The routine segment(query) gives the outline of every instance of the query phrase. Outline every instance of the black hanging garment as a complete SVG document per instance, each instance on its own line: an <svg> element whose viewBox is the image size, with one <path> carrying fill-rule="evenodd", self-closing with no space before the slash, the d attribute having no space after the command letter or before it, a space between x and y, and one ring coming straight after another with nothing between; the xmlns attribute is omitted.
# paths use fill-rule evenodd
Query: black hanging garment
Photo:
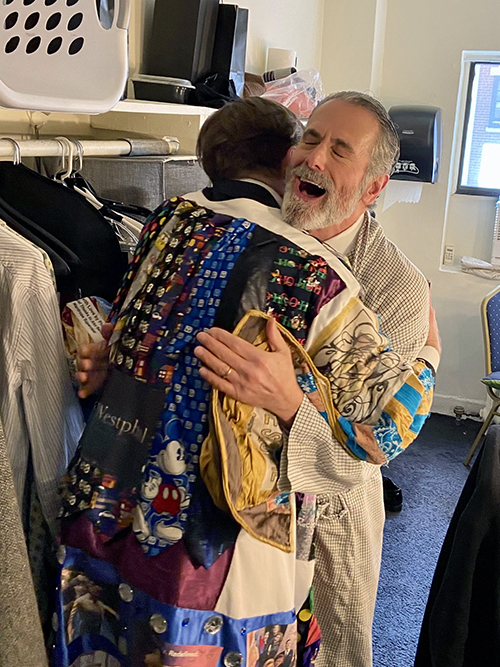
<svg viewBox="0 0 500 667"><path fill-rule="evenodd" d="M12 215L19 214L21 225L28 226L30 221L57 239L62 245L67 247L80 263L79 267L69 267L77 271L78 290L81 296L99 296L109 301L113 301L126 266L115 232L99 212L83 197L62 185L31 170L21 164L15 165L9 162L0 162L0 207L8 207ZM61 248L56 248L45 238L41 239L61 256ZM62 257L69 264L68 257Z"/></svg>
<svg viewBox="0 0 500 667"><path fill-rule="evenodd" d="M12 216L8 209L2 206L2 202L0 199L0 217L10 228L47 253L53 265L55 275L57 279L63 279L71 276L71 269L68 263L54 249L58 242L57 239L37 226L35 232L27 220L28 225L24 226L20 221L20 215ZM50 241L51 245L47 245L46 241ZM78 265L80 264L77 257Z"/></svg>
<svg viewBox="0 0 500 667"><path fill-rule="evenodd" d="M500 663L500 426L492 426L489 430L484 446L478 456L460 497L449 527L436 567L422 626L414 667L497 667Z"/></svg>

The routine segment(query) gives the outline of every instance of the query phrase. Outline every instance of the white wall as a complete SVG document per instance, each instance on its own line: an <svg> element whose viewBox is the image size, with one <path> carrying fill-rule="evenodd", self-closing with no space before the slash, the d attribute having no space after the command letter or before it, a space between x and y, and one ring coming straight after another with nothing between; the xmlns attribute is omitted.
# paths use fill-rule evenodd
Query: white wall
<svg viewBox="0 0 500 667"><path fill-rule="evenodd" d="M372 64L371 60L373 48L375 13L376 4L374 0L325 0L324 23L322 48L321 73L326 92L349 89L364 91L369 89Z"/></svg>
<svg viewBox="0 0 500 667"><path fill-rule="evenodd" d="M247 51L247 70L254 73L264 73L266 66L267 48L273 47L296 50L298 55L298 64L301 69L310 67L319 68L321 57L324 0L242 0L235 4L249 9L249 29ZM142 65L143 50L150 33L154 0L133 0L130 30L130 65L132 74L139 71Z"/></svg>
<svg viewBox="0 0 500 667"><path fill-rule="evenodd" d="M479 307L482 297L495 287L495 282L458 273L447 273L440 270L441 242L443 234L452 141L462 50L500 50L500 4L495 0L477 0L471 5L470 0L419 0L415 2L387 1L387 15L380 90L376 91L386 107L396 104L417 104L439 106L443 111L443 153L439 184L424 186L421 201L417 204L396 204L378 216L386 232L432 282L432 292L443 341L443 355L437 381L435 408L444 411L459 403L471 410L478 410L484 403L485 393L479 380L484 374L484 358ZM347 0L325 0L325 19L321 73L329 91L351 88L369 91L376 0L359 0L365 7ZM482 249L491 237L493 202L485 204L482 198L455 196L453 216L459 216L455 222L468 226L478 240L477 247ZM341 34L339 45L333 42L333 36ZM342 48L350 57L342 57Z"/></svg>
<svg viewBox="0 0 500 667"><path fill-rule="evenodd" d="M323 14L324 0L240 0L238 4L249 9L249 34L247 52L247 70L256 73L263 73L266 68L267 48L272 47L288 49L297 51L299 69L313 68L319 69L321 57L321 46L323 30Z"/></svg>

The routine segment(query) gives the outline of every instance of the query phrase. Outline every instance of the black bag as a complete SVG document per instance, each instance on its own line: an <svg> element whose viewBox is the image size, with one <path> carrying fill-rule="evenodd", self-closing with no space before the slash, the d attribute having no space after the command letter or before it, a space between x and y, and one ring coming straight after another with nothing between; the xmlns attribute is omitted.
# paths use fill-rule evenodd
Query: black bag
<svg viewBox="0 0 500 667"><path fill-rule="evenodd" d="M221 108L228 102L239 99L235 89L233 81L229 80L228 78L218 74L214 74L195 86L195 90L190 92L189 100L189 104L214 108Z"/></svg>

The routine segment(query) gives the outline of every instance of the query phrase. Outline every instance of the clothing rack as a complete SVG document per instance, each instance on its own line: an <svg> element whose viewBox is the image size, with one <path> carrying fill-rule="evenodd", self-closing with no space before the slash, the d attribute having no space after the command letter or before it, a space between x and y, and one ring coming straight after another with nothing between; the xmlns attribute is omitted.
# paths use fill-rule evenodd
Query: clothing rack
<svg viewBox="0 0 500 667"><path fill-rule="evenodd" d="M74 155L83 157L114 156L167 155L176 153L179 149L179 140L174 137L166 137L159 139L141 139L91 140L84 139L78 140L63 137L46 139L18 140L8 137L0 137L0 158L14 159L24 157L63 157L67 155L67 140L74 146Z"/></svg>

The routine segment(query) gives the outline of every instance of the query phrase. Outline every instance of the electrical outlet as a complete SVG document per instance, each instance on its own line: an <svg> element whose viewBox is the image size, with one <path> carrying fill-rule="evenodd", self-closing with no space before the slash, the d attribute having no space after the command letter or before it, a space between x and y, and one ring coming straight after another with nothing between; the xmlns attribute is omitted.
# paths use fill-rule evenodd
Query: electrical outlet
<svg viewBox="0 0 500 667"><path fill-rule="evenodd" d="M452 245L446 245L444 250L443 263L446 266L452 266L454 263L455 247Z"/></svg>

